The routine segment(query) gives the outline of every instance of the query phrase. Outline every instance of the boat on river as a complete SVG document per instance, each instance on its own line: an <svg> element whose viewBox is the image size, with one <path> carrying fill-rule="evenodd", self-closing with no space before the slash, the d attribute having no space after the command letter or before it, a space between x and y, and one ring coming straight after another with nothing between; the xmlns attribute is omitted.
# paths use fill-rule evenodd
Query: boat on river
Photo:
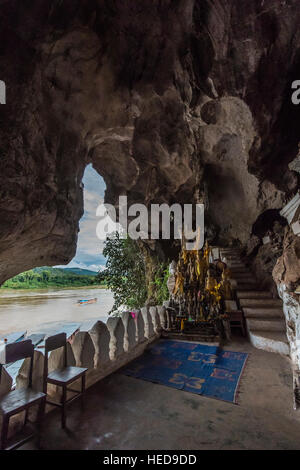
<svg viewBox="0 0 300 470"><path fill-rule="evenodd" d="M92 298L94 299L82 299L77 301L78 306L79 305L83 305L92 304L97 302L97 298Z"/></svg>

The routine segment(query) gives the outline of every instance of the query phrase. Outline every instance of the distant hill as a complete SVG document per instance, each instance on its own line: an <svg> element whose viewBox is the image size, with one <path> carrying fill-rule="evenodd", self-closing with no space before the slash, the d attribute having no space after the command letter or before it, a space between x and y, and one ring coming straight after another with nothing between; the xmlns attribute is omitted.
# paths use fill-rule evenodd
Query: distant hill
<svg viewBox="0 0 300 470"><path fill-rule="evenodd" d="M82 275L91 276L96 276L98 274L97 272L86 269L76 268L61 268L65 271L67 271Z"/></svg>
<svg viewBox="0 0 300 470"><path fill-rule="evenodd" d="M55 287L70 287L94 285L104 285L104 282L99 282L96 277L97 273L92 271L78 268L56 268L44 266L45 267L38 267L20 274L6 281L1 288L28 289Z"/></svg>

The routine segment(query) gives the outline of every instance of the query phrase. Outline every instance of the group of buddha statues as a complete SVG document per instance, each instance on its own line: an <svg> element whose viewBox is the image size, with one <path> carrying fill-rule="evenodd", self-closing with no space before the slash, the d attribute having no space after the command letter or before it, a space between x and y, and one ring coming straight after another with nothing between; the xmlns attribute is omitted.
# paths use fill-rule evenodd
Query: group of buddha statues
<svg viewBox="0 0 300 470"><path fill-rule="evenodd" d="M232 293L230 281L230 272L225 263L219 259L214 259L212 250L207 240L201 250L186 250L183 243L175 271L175 281L171 296L173 303L177 305L177 316L179 320L179 328L183 330L187 322L196 326L204 322L214 322L220 319L224 316L224 301L232 298Z"/></svg>

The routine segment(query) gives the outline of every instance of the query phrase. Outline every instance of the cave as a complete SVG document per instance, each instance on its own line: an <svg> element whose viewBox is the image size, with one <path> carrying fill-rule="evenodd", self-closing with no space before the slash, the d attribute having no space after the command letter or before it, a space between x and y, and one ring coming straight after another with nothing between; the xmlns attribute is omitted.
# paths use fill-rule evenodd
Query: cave
<svg viewBox="0 0 300 470"><path fill-rule="evenodd" d="M17 274L39 266L66 265L75 257L80 220L84 212L82 182L85 169L91 164L106 183L105 202L118 207L118 196L127 196L129 204L198 203L205 205L205 235L210 244L225 250L239 250L243 262L272 300L280 301L284 331L288 340L279 352L290 357L293 374L294 408L300 407L300 232L299 228L300 182L300 106L292 102L293 82L300 79L300 13L298 1L214 0L139 1L127 0L41 0L23 1L11 0L0 3L0 79L5 85L5 104L0 104L0 285ZM177 258L180 250L177 241L143 242L150 284L156 260L171 261ZM257 348L271 348L274 340L254 335Z"/></svg>
<svg viewBox="0 0 300 470"><path fill-rule="evenodd" d="M299 70L297 19L294 2L255 14L255 3L243 2L243 17L251 18L244 29L236 26L243 20L234 2L227 1L222 7L220 2L180 2L173 8L146 3L143 9L129 2L110 4L106 2L58 2L36 1L30 7L12 2L2 4L1 20L3 79L6 85L6 105L1 107L2 156L1 161L1 282L32 266L68 263L73 256L76 246L78 222L82 214L82 178L84 169L90 162L107 183L106 202L116 204L118 195L125 194L133 202L153 203L195 201L206 202L211 231L218 234L217 240L229 245L234 239L245 245L263 212L279 210L299 187L299 173L289 169L289 163L297 157L299 109L289 100L287 86ZM284 31L278 25L278 15L284 12L288 23ZM285 54L288 48L292 51L288 61ZM167 33L165 24L173 25ZM9 59L14 49L14 60Z"/></svg>

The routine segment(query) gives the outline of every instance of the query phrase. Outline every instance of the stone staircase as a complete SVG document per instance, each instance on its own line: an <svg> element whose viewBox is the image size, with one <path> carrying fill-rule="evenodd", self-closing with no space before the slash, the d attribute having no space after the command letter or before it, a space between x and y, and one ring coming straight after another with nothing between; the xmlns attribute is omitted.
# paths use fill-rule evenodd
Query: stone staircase
<svg viewBox="0 0 300 470"><path fill-rule="evenodd" d="M289 355L289 344L286 335L286 325L282 307L282 301L277 298L272 298L272 294L268 291L260 290L256 280L251 272L242 262L239 254L239 250L232 248L221 249L221 256L230 269L232 274L233 284L235 286L237 299L239 306L243 311L250 341L257 348L285 355Z"/></svg>

